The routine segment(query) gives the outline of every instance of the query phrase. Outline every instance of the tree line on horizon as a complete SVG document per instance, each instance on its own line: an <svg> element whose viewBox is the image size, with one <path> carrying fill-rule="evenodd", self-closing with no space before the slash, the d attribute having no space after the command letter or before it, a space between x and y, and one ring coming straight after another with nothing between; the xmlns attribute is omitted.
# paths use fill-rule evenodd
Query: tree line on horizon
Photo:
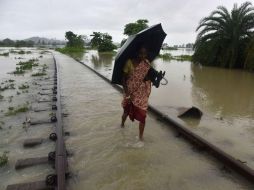
<svg viewBox="0 0 254 190"><path fill-rule="evenodd" d="M192 62L208 66L214 66L228 68L239 68L243 69L254 70L254 8L251 2L245 2L239 6L235 4L230 12L225 6L219 6L206 17L201 20L196 30L198 33L193 47L194 49L194 53L192 57ZM87 44L101 52L113 51L118 47L113 43L111 34L94 31L90 36L92 37ZM70 48L84 49L85 41L89 38L86 36L78 35L68 30L65 35L67 42L66 47ZM148 27L149 20L145 19L140 19L134 22L125 24L123 34L128 37ZM121 41L122 46L126 40L126 38ZM188 45L192 48L192 43ZM18 45L24 43L19 42Z"/></svg>
<svg viewBox="0 0 254 190"><path fill-rule="evenodd" d="M52 39L37 37L33 37L23 40L12 40L8 38L1 40L0 41L0 47L32 47L36 46L55 45L65 45L65 42L63 41Z"/></svg>
<svg viewBox="0 0 254 190"><path fill-rule="evenodd" d="M34 42L30 40L26 41L27 40L17 40L15 41L7 38L1 41L0 42L0 47L32 47L34 46Z"/></svg>
<svg viewBox="0 0 254 190"><path fill-rule="evenodd" d="M113 43L111 35L107 33L97 32L93 32L90 36L92 37L89 43L87 44L92 48L96 49L100 52L110 52L116 49L118 47ZM88 37L75 34L71 31L69 31L65 33L65 37L68 42L67 41L66 47L69 48L76 48L83 49L85 44L85 43L84 39ZM124 28L124 34L128 36L135 34L144 29L148 27L148 20L144 19L140 19L135 22L126 24ZM121 43L122 46L126 39L123 39Z"/></svg>

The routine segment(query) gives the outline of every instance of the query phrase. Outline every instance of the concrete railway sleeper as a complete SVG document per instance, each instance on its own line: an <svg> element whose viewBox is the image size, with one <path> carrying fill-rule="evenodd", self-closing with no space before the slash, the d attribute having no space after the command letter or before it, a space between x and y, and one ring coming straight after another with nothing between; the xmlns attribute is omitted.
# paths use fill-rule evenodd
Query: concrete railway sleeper
<svg viewBox="0 0 254 190"><path fill-rule="evenodd" d="M15 168L20 169L31 166L41 164L51 164L55 170L55 173L47 175L44 180L37 181L33 182L24 183L9 185L7 186L7 190L38 190L43 189L66 190L66 179L69 174L68 171L67 156L72 154L71 153L67 153L64 141L64 136L68 136L69 134L68 132L64 132L62 122L62 116L67 116L61 112L60 91L60 82L59 78L57 74L58 70L58 66L56 62L54 55L53 57L55 70L54 73L54 80L52 80L53 84L52 93L53 96L51 100L38 101L41 102L52 102L52 110L56 112L48 121L36 122L31 122L31 124L35 124L52 123L55 125L54 130L49 136L49 139L55 142L56 146L54 151L48 153L48 156L33 158L20 159L16 163ZM32 147L41 144L46 139L38 138L31 138L24 141L24 147Z"/></svg>
<svg viewBox="0 0 254 190"><path fill-rule="evenodd" d="M172 126L177 133L176 137L184 137L187 141L193 143L197 149L201 151L205 151L209 153L213 156L219 161L221 162L227 167L239 174L252 183L254 183L254 170L246 165L242 162L230 155L225 152L198 135L189 130L185 124L179 119L172 118L162 113L161 111L150 105L149 106L148 110L152 113L157 116L160 121L164 122L169 125L167 126ZM116 89L121 92L123 91L121 87L118 85L112 84L110 80L87 65L83 62L76 59L75 60L80 63L100 77L104 80L109 83Z"/></svg>

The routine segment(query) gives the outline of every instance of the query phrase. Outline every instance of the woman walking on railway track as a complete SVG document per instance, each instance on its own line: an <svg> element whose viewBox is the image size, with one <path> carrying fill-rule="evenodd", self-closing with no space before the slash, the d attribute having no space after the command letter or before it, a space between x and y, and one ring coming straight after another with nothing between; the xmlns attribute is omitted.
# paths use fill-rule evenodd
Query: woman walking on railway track
<svg viewBox="0 0 254 190"><path fill-rule="evenodd" d="M111 82L114 84L122 85L124 90L124 97L122 102L122 106L124 110L122 117L122 121L121 126L124 127L124 124L128 116L129 116L132 121L135 119L139 121L139 139L143 142L143 135L145 126L145 122L147 113L149 96L151 92L151 83L157 88L159 87L161 79L165 76L165 72L158 72L150 66L150 62L151 62L158 56L165 38L166 34L163 30L160 23L149 27L129 37L120 49L117 54L115 58L115 62Z"/></svg>
<svg viewBox="0 0 254 190"><path fill-rule="evenodd" d="M133 122L135 118L139 123L139 139L143 142L143 136L145 125L146 116L148 107L148 102L149 96L151 92L151 80L144 80L144 79L148 72L151 67L149 62L147 59L147 49L142 45L138 50L137 55L132 59L128 59L123 69L123 74L122 81L124 92L122 104L124 111L122 116L122 120L121 127L124 127L124 124L128 116Z"/></svg>

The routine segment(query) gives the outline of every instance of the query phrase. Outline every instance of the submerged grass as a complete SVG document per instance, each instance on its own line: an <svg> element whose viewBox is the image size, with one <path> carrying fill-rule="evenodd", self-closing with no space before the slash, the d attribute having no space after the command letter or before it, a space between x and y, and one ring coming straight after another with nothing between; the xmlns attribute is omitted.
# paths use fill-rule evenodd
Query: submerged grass
<svg viewBox="0 0 254 190"><path fill-rule="evenodd" d="M12 73L14 74L18 74L16 75L23 74L26 72L19 67L16 67L16 70Z"/></svg>
<svg viewBox="0 0 254 190"><path fill-rule="evenodd" d="M8 157L6 152L5 152L1 155L0 156L0 167L1 167L7 164L8 162Z"/></svg>
<svg viewBox="0 0 254 190"><path fill-rule="evenodd" d="M50 117L55 116L55 113L52 112L50 113L49 114Z"/></svg>
<svg viewBox="0 0 254 190"><path fill-rule="evenodd" d="M23 70L30 70L34 67L38 66L38 63L34 63L39 60L36 59L31 59L25 62L20 62L16 65L20 65L20 69Z"/></svg>
<svg viewBox="0 0 254 190"><path fill-rule="evenodd" d="M22 84L22 85L17 88L22 90L23 89L28 89L29 87L29 85Z"/></svg>
<svg viewBox="0 0 254 190"><path fill-rule="evenodd" d="M181 55L179 56L174 56L174 59L180 61L192 61L192 56L190 55Z"/></svg>
<svg viewBox="0 0 254 190"><path fill-rule="evenodd" d="M32 52L31 51L27 51L21 50L17 51L12 49L11 51L10 49L10 53L19 54L31 54Z"/></svg>
<svg viewBox="0 0 254 190"><path fill-rule="evenodd" d="M8 109L9 111L13 111L14 109L14 107L9 107Z"/></svg>
<svg viewBox="0 0 254 190"><path fill-rule="evenodd" d="M165 47L167 48L163 48L163 50L178 50L178 48L176 47Z"/></svg>
<svg viewBox="0 0 254 190"><path fill-rule="evenodd" d="M30 91L26 90L22 90L22 93L28 93Z"/></svg>
<svg viewBox="0 0 254 190"><path fill-rule="evenodd" d="M32 77L43 76L47 75L46 71L48 68L48 67L45 63L40 70L40 71L31 75Z"/></svg>
<svg viewBox="0 0 254 190"><path fill-rule="evenodd" d="M50 51L44 50L45 51L41 51L40 54L43 54L50 53Z"/></svg>
<svg viewBox="0 0 254 190"><path fill-rule="evenodd" d="M163 60L171 61L169 60L185 61L192 61L192 56L190 55L185 55L173 56L169 53L163 53L165 54L161 54L157 57L164 59Z"/></svg>
<svg viewBox="0 0 254 190"><path fill-rule="evenodd" d="M9 95L8 100L9 103L13 101L12 100L14 96L10 96Z"/></svg>
<svg viewBox="0 0 254 190"><path fill-rule="evenodd" d="M9 52L4 53L0 54L0 56L9 56Z"/></svg>
<svg viewBox="0 0 254 190"><path fill-rule="evenodd" d="M47 71L45 70L49 68L45 63L42 67L42 71L44 72Z"/></svg>
<svg viewBox="0 0 254 190"><path fill-rule="evenodd" d="M34 77L48 75L44 72L38 72L33 74L30 76Z"/></svg>
<svg viewBox="0 0 254 190"><path fill-rule="evenodd" d="M7 81L5 82L10 82L11 83L15 81L16 80L10 79Z"/></svg>
<svg viewBox="0 0 254 190"><path fill-rule="evenodd" d="M82 53L86 51L85 50L84 48L76 47L65 47L63 48L56 48L55 50L65 54L73 53L82 52Z"/></svg>
<svg viewBox="0 0 254 190"><path fill-rule="evenodd" d="M25 72L25 70L30 70L34 67L36 67L40 64L36 63L38 60L39 59L31 59L29 60L24 62L20 62L16 65L19 65L13 73L14 74L24 74Z"/></svg>
<svg viewBox="0 0 254 190"><path fill-rule="evenodd" d="M11 83L12 84L6 84L6 85L2 87L1 85L0 87L0 91L4 91L10 89L15 89L15 84Z"/></svg>
<svg viewBox="0 0 254 190"><path fill-rule="evenodd" d="M27 104L26 104L22 106L17 108L11 107L8 108L8 112L5 113L5 116L9 116L19 114L17 113L27 112L29 109Z"/></svg>
<svg viewBox="0 0 254 190"><path fill-rule="evenodd" d="M160 53L159 58L162 58L164 60L171 60L173 58L171 54L169 53L163 53L165 54L161 54Z"/></svg>
<svg viewBox="0 0 254 190"><path fill-rule="evenodd" d="M85 52L85 48L75 47L65 47L63 48L56 48L55 50L67 55L68 55L73 58L76 59L81 60Z"/></svg>
<svg viewBox="0 0 254 190"><path fill-rule="evenodd" d="M0 129L3 129L3 125L6 123L2 121L0 121Z"/></svg>

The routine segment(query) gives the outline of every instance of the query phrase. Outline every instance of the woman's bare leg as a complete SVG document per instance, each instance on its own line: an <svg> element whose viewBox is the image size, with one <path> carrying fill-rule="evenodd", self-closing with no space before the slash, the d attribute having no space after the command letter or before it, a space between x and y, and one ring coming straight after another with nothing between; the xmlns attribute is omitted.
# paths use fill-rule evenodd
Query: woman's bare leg
<svg viewBox="0 0 254 190"><path fill-rule="evenodd" d="M139 126L139 138L142 142L143 140L143 134L145 126L145 123L141 123L140 121Z"/></svg>
<svg viewBox="0 0 254 190"><path fill-rule="evenodd" d="M121 125L122 129L124 126L124 124L127 118L128 114L124 112L122 116L122 120Z"/></svg>

